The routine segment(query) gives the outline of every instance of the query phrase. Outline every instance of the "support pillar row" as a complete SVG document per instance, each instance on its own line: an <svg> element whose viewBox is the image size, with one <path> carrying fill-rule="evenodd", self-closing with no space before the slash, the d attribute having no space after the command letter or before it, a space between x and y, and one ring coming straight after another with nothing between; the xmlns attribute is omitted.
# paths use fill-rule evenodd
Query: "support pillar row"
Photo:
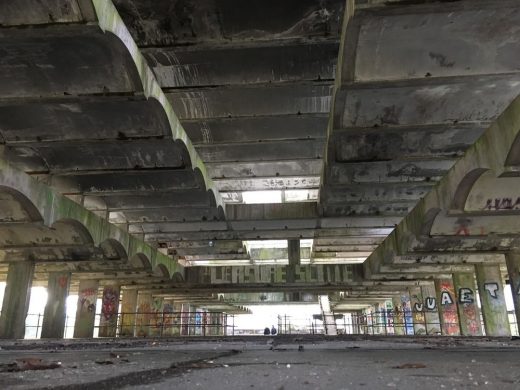
<svg viewBox="0 0 520 390"><path fill-rule="evenodd" d="M456 293L457 307L459 316L460 330L463 336L482 336L480 311L476 301L476 294L475 275L472 273L453 273L453 281Z"/></svg>
<svg viewBox="0 0 520 390"><path fill-rule="evenodd" d="M99 328L99 337L115 337L117 333L117 325L119 306L120 286L116 284L108 284L103 288L102 301L102 306L100 323Z"/></svg>
<svg viewBox="0 0 520 390"><path fill-rule="evenodd" d="M517 322L517 327L520 322L520 252L511 252L506 254L506 263L509 277L510 281L511 290Z"/></svg>
<svg viewBox="0 0 520 390"><path fill-rule="evenodd" d="M71 277L71 272L50 272L47 289L48 297L44 312L42 327L41 338L63 338L64 334L66 318L66 302L69 292Z"/></svg>
<svg viewBox="0 0 520 390"><path fill-rule="evenodd" d="M120 336L127 337L133 337L134 335L136 319L136 314L135 314L137 307L138 290L134 289L126 289L122 291L121 316L121 323Z"/></svg>
<svg viewBox="0 0 520 390"><path fill-rule="evenodd" d="M0 318L0 338L7 339L20 339L24 338L25 332L25 323L28 310L33 277L35 267L34 262L24 261L25 262L9 263L8 272L3 301L2 312Z"/></svg>
<svg viewBox="0 0 520 390"><path fill-rule="evenodd" d="M502 277L500 270L499 265L493 265L479 264L475 266L476 272L484 324L487 336L511 336L503 286Z"/></svg>
<svg viewBox="0 0 520 390"><path fill-rule="evenodd" d="M96 307L98 294L99 282L96 280L80 280L78 292L78 298L75 325L73 338L92 338L94 331Z"/></svg>

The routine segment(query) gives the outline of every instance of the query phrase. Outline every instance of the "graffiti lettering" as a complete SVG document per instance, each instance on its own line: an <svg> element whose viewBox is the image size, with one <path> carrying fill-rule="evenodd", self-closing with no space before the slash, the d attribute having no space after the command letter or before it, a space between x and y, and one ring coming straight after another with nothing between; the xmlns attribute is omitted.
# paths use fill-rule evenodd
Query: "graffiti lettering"
<svg viewBox="0 0 520 390"><path fill-rule="evenodd" d="M414 306L414 311L419 312L423 312L424 308L424 305L421 303L415 303Z"/></svg>
<svg viewBox="0 0 520 390"><path fill-rule="evenodd" d="M460 288L459 291L459 303L462 304L472 304L474 301L473 295L473 291L469 288Z"/></svg>
<svg viewBox="0 0 520 390"><path fill-rule="evenodd" d="M436 303L436 298L432 297L427 297L425 300L426 308L429 310L435 310L437 306Z"/></svg>
<svg viewBox="0 0 520 390"><path fill-rule="evenodd" d="M445 291L444 290L441 294L441 305L450 305L454 303L452 298L449 292Z"/></svg>
<svg viewBox="0 0 520 390"><path fill-rule="evenodd" d="M500 198L490 199L492 198L487 199L486 203L483 210L516 210L520 209L520 196L514 202L512 198Z"/></svg>
<svg viewBox="0 0 520 390"><path fill-rule="evenodd" d="M489 293L492 298L497 299L498 297L497 292L499 288L498 283L493 282L491 283L485 283L484 285L484 289Z"/></svg>

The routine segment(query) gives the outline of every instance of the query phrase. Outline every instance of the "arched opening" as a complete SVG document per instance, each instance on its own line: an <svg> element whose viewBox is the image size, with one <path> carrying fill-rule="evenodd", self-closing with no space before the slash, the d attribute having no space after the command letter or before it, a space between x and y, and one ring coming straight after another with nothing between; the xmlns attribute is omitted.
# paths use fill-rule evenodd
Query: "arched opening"
<svg viewBox="0 0 520 390"><path fill-rule="evenodd" d="M459 184L456 191L451 205L451 209L458 211L463 211L465 206L466 201L471 190L476 181L486 172L490 170L486 168L478 168L473 170L466 174Z"/></svg>

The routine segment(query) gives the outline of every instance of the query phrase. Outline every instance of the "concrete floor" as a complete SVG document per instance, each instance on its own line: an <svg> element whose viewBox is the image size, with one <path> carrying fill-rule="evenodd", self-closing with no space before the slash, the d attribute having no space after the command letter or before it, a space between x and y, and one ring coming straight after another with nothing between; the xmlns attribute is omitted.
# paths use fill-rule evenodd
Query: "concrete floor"
<svg viewBox="0 0 520 390"><path fill-rule="evenodd" d="M503 390L520 388L520 340L476 338L469 339L457 338L340 337L342 338L277 336L265 337L214 339L101 340L83 341L73 340L0 342L0 389L198 389L274 389L278 390L335 389L462 389L478 387ZM9 362L26 358L41 358L44 363L61 362L61 367L53 369L7 372Z"/></svg>

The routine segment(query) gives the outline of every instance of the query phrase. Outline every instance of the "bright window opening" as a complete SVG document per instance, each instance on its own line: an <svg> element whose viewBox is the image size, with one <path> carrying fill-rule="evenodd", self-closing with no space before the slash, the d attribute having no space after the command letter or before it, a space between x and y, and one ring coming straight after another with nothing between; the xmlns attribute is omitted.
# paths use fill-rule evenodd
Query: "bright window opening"
<svg viewBox="0 0 520 390"><path fill-rule="evenodd" d="M242 193L243 204L252 204L275 203L282 203L282 191L246 191Z"/></svg>

